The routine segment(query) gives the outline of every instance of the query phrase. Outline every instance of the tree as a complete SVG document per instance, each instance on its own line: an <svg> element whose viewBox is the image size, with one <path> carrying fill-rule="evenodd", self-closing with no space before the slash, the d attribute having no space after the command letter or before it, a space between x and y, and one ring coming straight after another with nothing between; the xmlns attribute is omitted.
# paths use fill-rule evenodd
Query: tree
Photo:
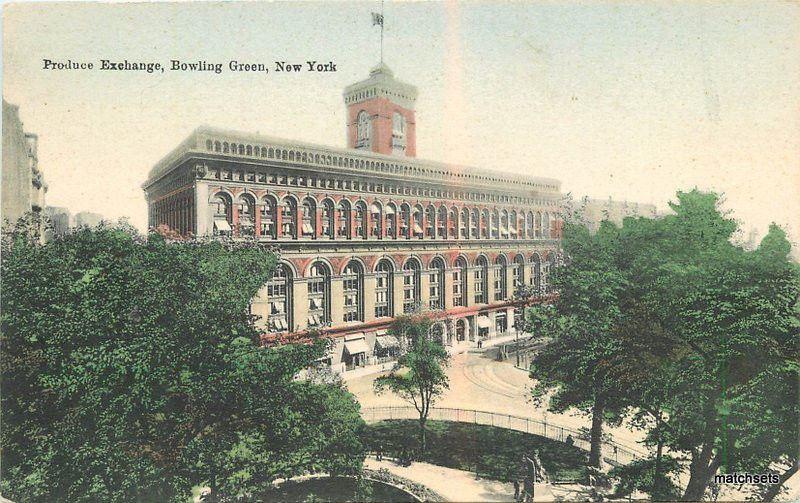
<svg viewBox="0 0 800 503"><path fill-rule="evenodd" d="M399 357L395 366L388 375L377 378L374 383L375 392L379 394L389 390L413 405L419 414L420 442L422 452L426 451L426 423L431 407L450 385L445 369L449 364L450 356L440 341L431 336L431 330L434 325L434 319L428 314L399 316L393 322L389 332L408 341L408 350Z"/></svg>
<svg viewBox="0 0 800 503"><path fill-rule="evenodd" d="M276 477L316 471L347 472L358 468L364 455L356 434L362 425L356 400L342 389L294 379L297 374L325 353L326 340L263 349L248 309L252 297L270 276L276 260L271 252L253 243L190 242L170 243L156 233L145 239L130 228L102 226L95 229L81 229L42 245L14 231L4 235L2 254L2 374L3 446L2 491L5 496L24 501L184 501L195 485L210 485L215 499L250 492Z"/></svg>
<svg viewBox="0 0 800 503"><path fill-rule="evenodd" d="M618 298L627 283L614 262L616 229L606 221L594 236L579 223L565 223L562 242L568 263L555 274L554 283L559 292L559 297L553 308L541 307L531 309L526 314L529 324L540 326L552 339L531 363L531 377L537 380L532 392L538 400L553 391L549 405L550 410L558 412L571 408L575 408L589 414L592 419L589 465L599 467L601 462L602 428L604 422L617 420L619 416L619 396L624 393L610 377L611 367L610 363L615 354L622 350L612 333L620 316Z"/></svg>

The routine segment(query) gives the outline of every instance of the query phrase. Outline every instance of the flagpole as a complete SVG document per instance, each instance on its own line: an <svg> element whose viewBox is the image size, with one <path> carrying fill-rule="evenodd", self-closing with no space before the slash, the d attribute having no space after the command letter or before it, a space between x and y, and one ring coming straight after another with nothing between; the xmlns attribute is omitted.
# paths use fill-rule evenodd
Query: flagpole
<svg viewBox="0 0 800 503"><path fill-rule="evenodd" d="M381 66L383 63L383 43L384 21L384 0L381 0L381 13L380 36L380 60Z"/></svg>

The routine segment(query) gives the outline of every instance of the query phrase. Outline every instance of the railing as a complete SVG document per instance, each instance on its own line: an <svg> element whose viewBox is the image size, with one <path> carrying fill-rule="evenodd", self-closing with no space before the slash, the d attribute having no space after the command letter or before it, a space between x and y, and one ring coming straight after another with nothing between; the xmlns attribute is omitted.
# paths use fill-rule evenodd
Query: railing
<svg viewBox="0 0 800 503"><path fill-rule="evenodd" d="M572 438L574 446L587 451L591 448L590 442L584 438L582 433L576 430L555 424L526 417L471 409L443 408L430 408L428 419L433 420L460 422L478 424L514 430L536 435L562 442L566 442L568 437ZM361 408L361 414L366 423L373 423L385 420L406 419L418 419L419 415L415 408L408 406L387 406ZM627 464L636 459L647 456L646 451L640 448L611 441L602 441L602 450L604 458L610 463L621 465Z"/></svg>

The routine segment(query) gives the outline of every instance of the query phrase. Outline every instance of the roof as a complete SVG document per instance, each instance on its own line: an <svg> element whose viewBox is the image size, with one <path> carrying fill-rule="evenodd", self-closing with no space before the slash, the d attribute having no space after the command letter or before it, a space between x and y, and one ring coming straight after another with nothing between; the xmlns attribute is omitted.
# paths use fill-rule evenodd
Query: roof
<svg viewBox="0 0 800 503"><path fill-rule="evenodd" d="M469 185L488 185L505 184L521 190L527 189L544 192L560 193L560 181L553 178L539 177L464 166L410 157L386 155L365 150L338 148L265 135L201 126L196 129L180 144L157 163L149 172L147 181L142 186L146 188L196 154L219 156L231 158L267 160L271 163L285 162L291 165L331 166L331 158L343 161L349 166L354 166L362 175L374 171L382 175L393 174L413 176L418 179L445 182L451 185L460 181ZM265 159L261 156L233 153L223 154L207 150L207 141L233 143L263 148L278 149L308 156L308 161L299 162L294 160L276 159Z"/></svg>

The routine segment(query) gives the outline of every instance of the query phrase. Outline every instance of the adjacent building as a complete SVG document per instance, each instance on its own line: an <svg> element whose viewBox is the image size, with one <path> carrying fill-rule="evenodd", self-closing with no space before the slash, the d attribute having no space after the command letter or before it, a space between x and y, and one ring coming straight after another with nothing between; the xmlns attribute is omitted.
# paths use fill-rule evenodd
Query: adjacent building
<svg viewBox="0 0 800 503"><path fill-rule="evenodd" d="M50 236L61 236L66 234L72 226L72 218L71 213L67 208L63 207L48 206L45 211L50 221L51 227Z"/></svg>
<svg viewBox="0 0 800 503"><path fill-rule="evenodd" d="M570 205L579 212L582 220L585 224L592 232L596 232L602 221L607 220L621 227L624 218L642 216L640 217L654 218L658 216L656 205L625 201L621 201L609 199L593 199L585 197Z"/></svg>
<svg viewBox="0 0 800 503"><path fill-rule="evenodd" d="M102 222L103 218L100 214L92 212L84 211L75 214L75 227L96 227Z"/></svg>
<svg viewBox="0 0 800 503"><path fill-rule="evenodd" d="M291 340L316 329L336 337L337 343L327 362L343 370L391 357L399 342L385 333L394 315L432 309L440 320L434 328L446 345L456 348L511 331L522 306L514 293L520 285L532 286L537 295L527 301L543 300L549 293L547 279L559 246L561 190L558 180L416 159L415 87L397 80L384 64L374 68L367 79L345 88L344 100L347 111L347 148L338 148L201 126L152 168L144 185L151 228L166 225L183 235L251 238L279 246L281 260L273 277L253 301L252 310L259 318L267 340Z"/></svg>
<svg viewBox="0 0 800 503"><path fill-rule="evenodd" d="M3 100L2 107L3 111L2 138L2 219L14 225L21 216L31 213L40 215L45 206L45 195L48 189L38 164L38 138L36 134L25 132L20 116L18 107ZM38 229L39 234L43 236L42 229Z"/></svg>

